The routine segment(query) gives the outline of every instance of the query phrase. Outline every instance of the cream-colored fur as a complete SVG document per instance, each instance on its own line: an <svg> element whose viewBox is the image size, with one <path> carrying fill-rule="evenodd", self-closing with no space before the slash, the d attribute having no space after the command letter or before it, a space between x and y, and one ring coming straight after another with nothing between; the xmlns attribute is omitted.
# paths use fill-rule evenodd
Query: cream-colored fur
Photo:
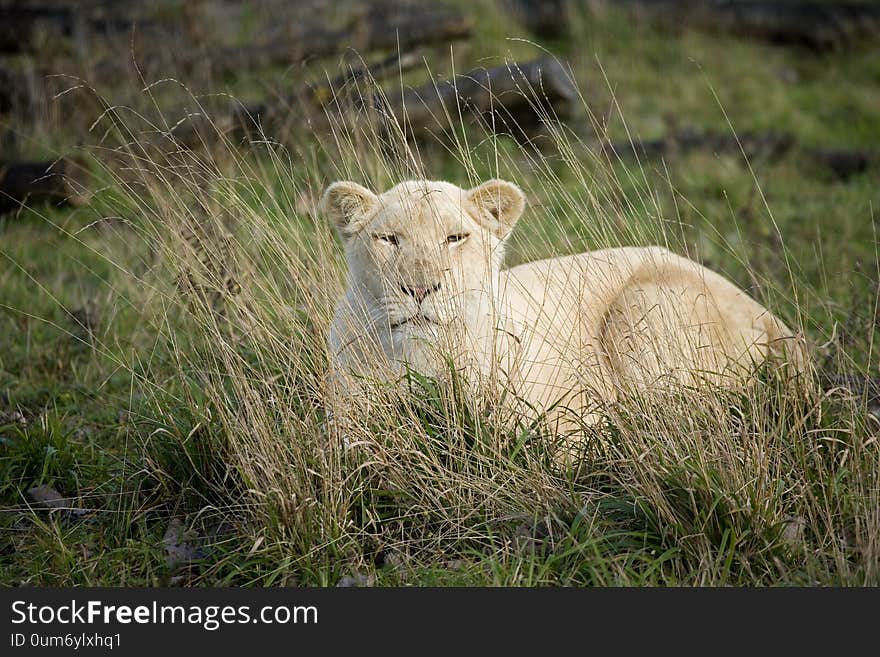
<svg viewBox="0 0 880 657"><path fill-rule="evenodd" d="M567 416L589 421L595 408L633 391L666 390L670 385L732 382L769 357L800 359L800 349L786 349L794 335L781 321L722 276L660 247L610 249L544 260L502 270L504 243L526 204L522 192L510 183L494 180L468 191L445 182L409 181L378 195L352 182L333 183L324 194L323 207L343 238L348 269L347 293L338 303L328 339L331 363L330 390L334 413L348 406L364 391L363 381L396 381L408 367L432 376L445 376L450 360L480 392L507 390L506 401L521 400L520 408L541 411L555 405L550 422Z"/></svg>

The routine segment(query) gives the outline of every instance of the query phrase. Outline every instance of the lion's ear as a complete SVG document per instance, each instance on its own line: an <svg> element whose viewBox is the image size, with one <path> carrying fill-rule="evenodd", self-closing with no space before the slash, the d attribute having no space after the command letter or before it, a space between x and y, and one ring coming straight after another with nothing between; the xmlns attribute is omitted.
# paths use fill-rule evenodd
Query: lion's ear
<svg viewBox="0 0 880 657"><path fill-rule="evenodd" d="M481 214L480 218L495 235L501 239L506 238L525 209L525 195L516 185L502 180L493 179L471 190L467 194L472 203L477 206Z"/></svg>
<svg viewBox="0 0 880 657"><path fill-rule="evenodd" d="M362 226L364 222L378 205L378 196L368 189L354 182L343 181L333 183L326 189L321 202L321 210L334 224L342 237L348 237L356 233Z"/></svg>

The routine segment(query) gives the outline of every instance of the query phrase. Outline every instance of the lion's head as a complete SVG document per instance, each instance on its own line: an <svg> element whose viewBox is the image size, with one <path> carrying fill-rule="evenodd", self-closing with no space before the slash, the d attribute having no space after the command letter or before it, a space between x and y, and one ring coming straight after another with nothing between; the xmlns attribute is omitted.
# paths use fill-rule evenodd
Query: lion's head
<svg viewBox="0 0 880 657"><path fill-rule="evenodd" d="M409 330L421 325L448 325L472 307L473 295L491 294L501 265L504 242L524 209L525 197L517 186L500 180L492 180L469 191L445 182L407 181L379 195L354 182L336 182L327 188L322 201L323 210L335 225L344 243L349 273L349 289L368 299L371 307L382 313L393 331L405 327Z"/></svg>

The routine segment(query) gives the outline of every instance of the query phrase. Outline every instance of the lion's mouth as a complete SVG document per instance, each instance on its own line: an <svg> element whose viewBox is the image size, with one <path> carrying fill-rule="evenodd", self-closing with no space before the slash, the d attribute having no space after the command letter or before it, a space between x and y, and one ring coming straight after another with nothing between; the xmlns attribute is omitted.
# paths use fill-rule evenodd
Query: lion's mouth
<svg viewBox="0 0 880 657"><path fill-rule="evenodd" d="M390 328L393 330L405 325L410 324L418 326L425 326L431 324L435 324L435 322L421 313L417 313L401 320L391 323Z"/></svg>

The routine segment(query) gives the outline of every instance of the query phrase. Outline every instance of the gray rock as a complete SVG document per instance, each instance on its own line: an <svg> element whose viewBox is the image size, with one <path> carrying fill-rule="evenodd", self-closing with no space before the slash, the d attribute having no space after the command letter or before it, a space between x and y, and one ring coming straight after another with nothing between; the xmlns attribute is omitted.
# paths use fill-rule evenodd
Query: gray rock
<svg viewBox="0 0 880 657"><path fill-rule="evenodd" d="M367 587L372 586L375 582L375 578L372 574L354 573L355 574L343 576L337 583L336 587L342 588L355 587Z"/></svg>

